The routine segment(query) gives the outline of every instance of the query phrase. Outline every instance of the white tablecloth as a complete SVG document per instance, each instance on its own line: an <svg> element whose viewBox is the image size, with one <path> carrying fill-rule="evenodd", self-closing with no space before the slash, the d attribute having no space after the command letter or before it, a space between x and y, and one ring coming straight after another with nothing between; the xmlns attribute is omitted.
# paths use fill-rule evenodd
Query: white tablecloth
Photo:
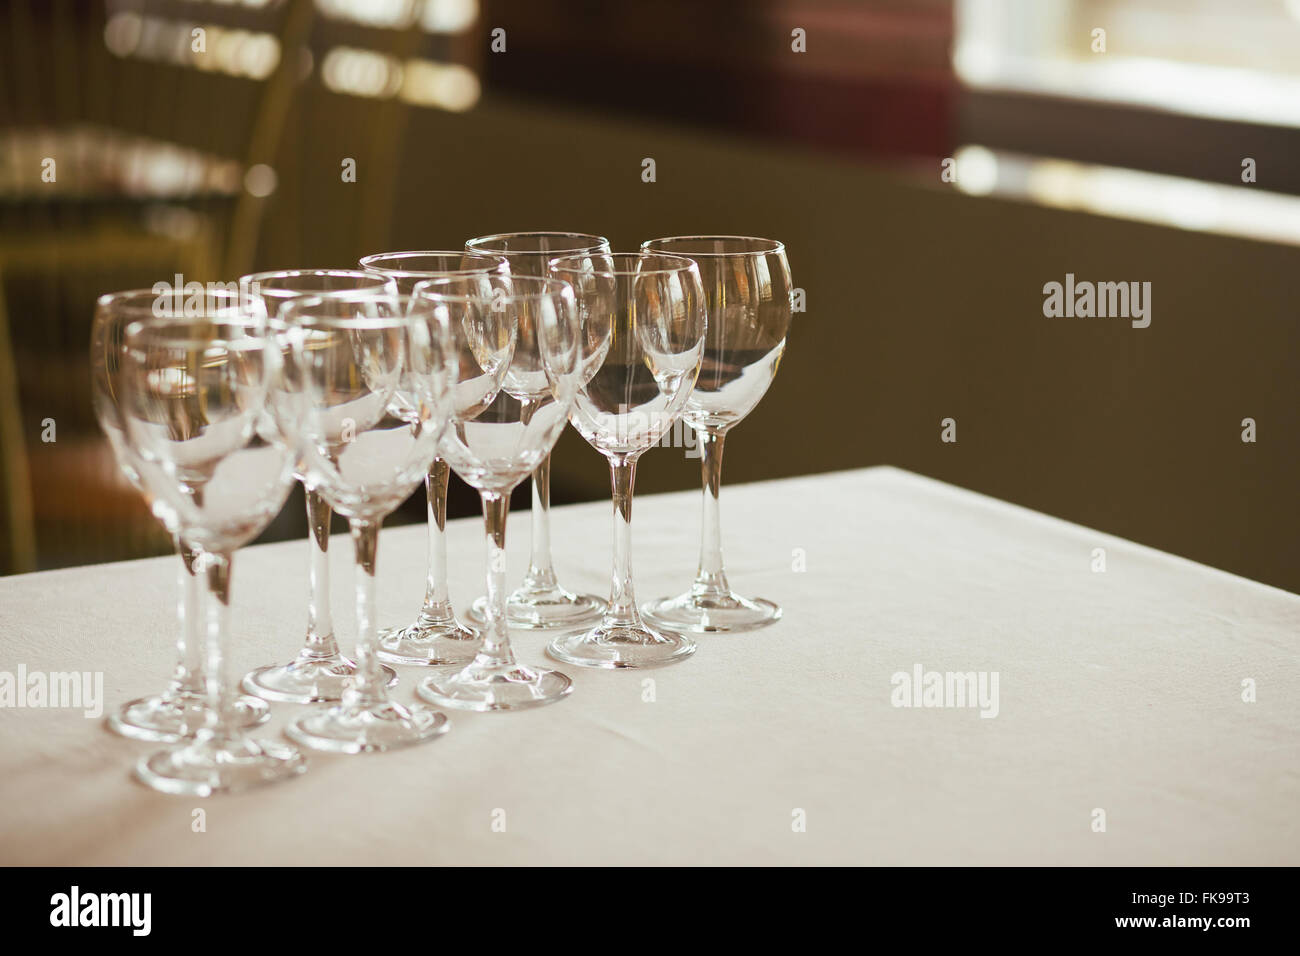
<svg viewBox="0 0 1300 956"><path fill-rule="evenodd" d="M611 672L566 668L577 685L569 700L513 715L452 713L449 735L390 755L314 758L307 774L288 783L209 801L161 796L132 781L128 769L151 745L118 739L76 710L0 709L0 863L107 864L871 863L882 864L1300 864L1300 738L1300 597L895 469L878 468L724 488L724 537L733 587L781 602L786 619L749 636L704 636L693 659L658 670ZM159 688L171 666L176 559L170 557L0 579L0 670L103 671L108 707ZM233 658L237 672L293 654L305 625L307 545L292 542L246 549L235 558ZM682 590L694 572L700 516L698 493L641 498L634 509L634 566L641 599ZM552 525L558 570L569 587L607 591L611 536L608 504L557 508ZM998 713L989 719L970 707L899 707L892 676L922 671L998 673ZM379 553L381 623L401 623L416 611L423 585L424 527L385 531ZM466 519L449 525L453 597L462 608L482 589L481 522ZM344 537L333 547L335 619L351 635L351 547ZM511 578L524 569L528 516L515 514L510 529ZM541 661L545 638L524 633L514 639L522 660ZM396 695L409 701L420 670L403 667ZM274 704L271 735L301 708ZM193 832L194 808L206 810L206 832ZM1256 702L1242 701L1246 680L1254 681Z"/></svg>

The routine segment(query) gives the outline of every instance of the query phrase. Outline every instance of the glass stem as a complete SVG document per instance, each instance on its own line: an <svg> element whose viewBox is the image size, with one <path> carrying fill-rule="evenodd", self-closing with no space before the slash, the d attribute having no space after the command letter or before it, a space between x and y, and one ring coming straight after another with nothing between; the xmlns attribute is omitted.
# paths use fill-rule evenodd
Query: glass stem
<svg viewBox="0 0 1300 956"><path fill-rule="evenodd" d="M522 588L528 591L548 591L556 589L558 584L552 561L549 531L550 483L551 458L548 453L532 474L531 491L531 530L530 563ZM526 426L537 408L535 403L525 402L521 415L521 421Z"/></svg>
<svg viewBox="0 0 1300 956"><path fill-rule="evenodd" d="M377 657L378 641L375 607L376 594L375 579L379 523L361 519L351 519L350 529L355 551L356 567L356 618L357 622L356 675L344 691L342 705L346 708L369 708L382 703L387 699L385 678Z"/></svg>
<svg viewBox="0 0 1300 956"><path fill-rule="evenodd" d="M509 512L509 495L496 492L481 492L481 498L485 521L487 562L487 626L483 635L483 641L474 663L475 667L501 669L515 666L515 659L510 646L506 616L507 600L505 577L506 564L505 545L506 520Z"/></svg>
<svg viewBox="0 0 1300 956"><path fill-rule="evenodd" d="M202 595L204 588L201 552L184 544L178 536L173 541L181 559L181 567L178 573L178 598L177 609L179 629L177 641L178 656L173 685L176 693L188 697L201 698L206 692L203 678L205 647Z"/></svg>
<svg viewBox="0 0 1300 956"><path fill-rule="evenodd" d="M724 433L701 427L697 432L700 449L703 484L703 507L701 553L697 576L692 590L695 595L724 596L730 592L723 566L719 498L724 439Z"/></svg>
<svg viewBox="0 0 1300 956"><path fill-rule="evenodd" d="M524 586L531 590L548 590L556 587L557 581L552 562L549 533L550 481L550 458L549 453L532 475L532 505L531 516L532 533L530 563Z"/></svg>
<svg viewBox="0 0 1300 956"><path fill-rule="evenodd" d="M635 627L640 625L640 617L636 608L631 569L631 525L633 492L635 479L636 459L628 457L610 458L614 529L613 551L614 555L611 595L603 623L604 627Z"/></svg>
<svg viewBox="0 0 1300 956"><path fill-rule="evenodd" d="M440 458L435 458L426 477L426 483L429 535L426 592L420 619L421 625L450 624L453 620L453 613L449 597L447 578L447 552L445 531L447 500L450 472L449 464Z"/></svg>
<svg viewBox="0 0 1300 956"><path fill-rule="evenodd" d="M206 552L201 557L210 599L207 603L207 621L203 675L206 703L205 726L196 732L199 739L227 740L236 734L231 721L232 697L227 679L227 657L225 651L228 645L231 568L231 554Z"/></svg>
<svg viewBox="0 0 1300 956"><path fill-rule="evenodd" d="M338 648L333 630L329 591L329 564L328 551L332 511L329 505L320 494L310 489L305 489L310 551L308 625L302 656L315 659L322 659L337 656Z"/></svg>

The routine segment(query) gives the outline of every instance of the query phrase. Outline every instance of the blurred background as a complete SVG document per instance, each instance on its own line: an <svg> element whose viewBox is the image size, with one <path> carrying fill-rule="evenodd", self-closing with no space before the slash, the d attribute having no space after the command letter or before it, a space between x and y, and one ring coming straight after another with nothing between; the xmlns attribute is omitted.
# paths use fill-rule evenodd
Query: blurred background
<svg viewBox="0 0 1300 956"><path fill-rule="evenodd" d="M795 316L785 361L768 397L728 441L728 483L889 463L1300 592L1296 381L1300 366L1300 0L21 0L4 0L0 16L0 573L166 553L170 545L115 467L91 415L86 344L96 295L158 282L231 280L253 269L348 266L379 250L454 248L485 233L543 228L601 233L623 251L657 235L716 233L782 238L807 309ZM1080 280L1151 282L1151 326L1138 330L1122 319L1044 318L1043 286L1070 273ZM570 430L556 449L553 494L558 503L608 495L604 462ZM699 462L689 447L652 452L638 471L639 492L697 487ZM306 534L299 496L265 534L270 539ZM452 515L474 512L476 497L453 479ZM393 521L424 519L422 492ZM943 419L955 419L957 442L940 441Z"/></svg>

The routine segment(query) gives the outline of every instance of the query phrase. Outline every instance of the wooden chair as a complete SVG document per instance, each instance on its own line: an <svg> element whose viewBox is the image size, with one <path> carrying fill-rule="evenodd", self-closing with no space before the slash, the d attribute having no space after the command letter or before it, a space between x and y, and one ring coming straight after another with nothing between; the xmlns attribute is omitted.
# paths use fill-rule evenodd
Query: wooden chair
<svg viewBox="0 0 1300 956"><path fill-rule="evenodd" d="M253 259L266 197L242 187L243 170L275 160L280 134L299 85L300 52L306 48L315 11L312 0L289 0L264 10L213 3L148 1L116 16L135 16L143 36L149 23L201 21L260 27L276 37L281 57L271 75L256 83L168 65L115 58L105 47L110 5L82 0L12 0L8 6L9 48L0 52L9 69L0 74L0 100L11 168L0 184L0 516L0 572L28 571L37 565L36 532L42 501L66 507L68 475L81 481L75 504L85 509L101 504L108 517L123 513L119 476L102 440L77 440L77 425L94 435L93 422L62 420L57 442L42 447L37 468L28 454L29 434L46 418L41 407L65 407L68 392L84 396L83 417L89 407L84 358L90 315L65 323L58 315L78 277L130 276L137 283L177 272L201 282L243 273ZM43 328L16 325L6 306L5 286L20 280L34 283L41 291ZM192 173L169 192L165 182L141 193L131 178L141 162L165 163L182 160ZM45 158L22 147L44 140L55 148L52 182L43 177ZM35 394L22 401L19 376L34 351L41 359L40 375L24 377ZM160 540L145 523L144 549L156 551ZM55 494L32 494L55 483ZM54 515L55 528L67 516Z"/></svg>
<svg viewBox="0 0 1300 956"><path fill-rule="evenodd" d="M403 61L418 54L425 35L416 19L396 29L375 29L320 18L314 0L282 0L261 6L206 0L11 0L6 11L9 47L0 44L0 229L0 574L51 563L45 552L93 533L100 547L91 559L161 551L167 545L135 494L125 488L91 417L85 355L93 296L105 290L151 284L179 272L189 281L230 280L253 269L270 202L290 217L316 200L287 175L272 197L245 187L245 172L259 165L291 169L312 151L322 111L293 140L287 139L305 93L324 94L303 82L314 42L360 46ZM396 96L351 108L367 180L351 225L369 250L385 246L395 203L395 177L409 105ZM209 69L181 68L145 48L156 39L158 22L270 33L279 45L279 60L271 74L254 81ZM41 150L19 156L5 146L6 128L74 156L72 163L59 162L57 184L39 181ZM173 194L139 177L135 165L152 150L183 164L192 173ZM447 39L446 60L480 66L481 31ZM4 309L6 286L21 286L38 322ZM58 442L49 446L36 441L47 408L58 408ZM329 94L315 105L330 116Z"/></svg>

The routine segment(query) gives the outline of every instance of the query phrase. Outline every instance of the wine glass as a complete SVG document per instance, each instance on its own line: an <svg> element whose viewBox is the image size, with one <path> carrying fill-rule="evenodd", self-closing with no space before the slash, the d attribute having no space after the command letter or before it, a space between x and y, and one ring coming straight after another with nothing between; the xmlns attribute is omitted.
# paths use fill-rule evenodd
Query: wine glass
<svg viewBox="0 0 1300 956"><path fill-rule="evenodd" d="M532 492L532 533L530 563L522 585L510 595L507 612L509 627L544 630L570 630L587 626L599 620L605 609L605 602L591 594L575 594L559 584L554 568L550 545L550 458L549 453L539 464L533 475ZM546 277L550 259L559 256L586 253L609 253L609 240L596 235L561 232L518 232L479 237L466 242L467 251L506 258L510 275ZM467 617L480 626L485 620L487 598L479 598L472 606Z"/></svg>
<svg viewBox="0 0 1300 956"><path fill-rule="evenodd" d="M382 520L407 498L427 472L445 424L448 380L445 320L429 302L404 296L355 294L292 299L281 306L280 318L290 345L290 374L285 375L276 413L282 428L296 439L306 481L349 521L356 559L357 672L338 703L300 717L285 731L292 739L313 749L348 754L382 751L430 740L447 731L447 716L419 704L409 708L390 699L377 652L375 581L378 535Z"/></svg>
<svg viewBox="0 0 1300 956"><path fill-rule="evenodd" d="M745 598L731 591L723 567L718 496L725 434L758 404L775 375L785 347L793 303L791 277L783 244L771 239L723 236L661 238L643 243L641 251L690 257L699 265L707 305L708 321L704 358L696 385L688 400L682 418L696 431L701 451L703 479L703 525L701 555L696 578L688 593L646 604L641 610L647 622L671 631L708 632L742 632L770 624L781 617L781 608L770 600Z"/></svg>
<svg viewBox="0 0 1300 956"><path fill-rule="evenodd" d="M242 689L272 701L296 703L314 703L340 700L346 683L356 673L356 665L340 652L333 630L329 596L329 567L328 550L332 510L323 497L308 486L300 470L297 477L304 484L310 553L308 622L304 645L292 662L259 667L243 678ZM397 289L395 281L369 272L350 270L316 270L296 269L252 274L240 278L240 289L262 298L269 316L276 317L283 302L304 296L362 292L395 294ZM395 672L387 668L389 684L396 680Z"/></svg>
<svg viewBox="0 0 1300 956"><path fill-rule="evenodd" d="M685 636L644 625L635 603L630 558L631 513L636 464L641 455L668 433L684 408L700 370L706 326L704 295L698 268L692 259L659 254L613 254L566 257L551 260L551 274L572 284L588 350L585 362L590 374L584 374L569 420L588 442L609 460L614 508L614 565L611 596L602 622L589 630L553 639L546 649L553 658L578 665L609 668L657 666L683 660L696 650L695 642Z"/></svg>
<svg viewBox="0 0 1300 956"><path fill-rule="evenodd" d="M450 600L447 576L447 555L445 529L448 487L450 468L441 457L436 456L425 478L429 530L426 590L423 605L416 620L409 625L381 630L378 655L383 660L402 664L435 665L467 662L475 654L478 633L458 621ZM387 276L396 282L401 293L410 294L418 282L438 278L472 278L506 271L506 262L502 257L479 255L462 251L410 251L369 255L360 260L361 267Z"/></svg>
<svg viewBox="0 0 1300 956"><path fill-rule="evenodd" d="M125 440L125 427L120 406L122 354L126 327L133 322L170 314L176 309L169 297L152 290L134 290L101 295L97 301L92 327L91 354L92 402L96 417L110 444L119 468L150 505L153 514L171 535L181 559L180 580L178 656L171 681L160 694L129 701L107 718L106 725L118 734L134 739L171 743L190 736L207 722L202 594L204 588L198 564L200 555L180 541L176 515L151 492L141 473L157 466L140 458ZM231 699L231 719L240 727L252 727L269 719L267 703L253 696Z"/></svg>
<svg viewBox="0 0 1300 956"><path fill-rule="evenodd" d="M451 364L459 386L470 382L470 394L459 400L439 450L459 476L480 492L486 527L488 605L482 643L472 663L455 673L430 675L416 688L420 698L450 707L480 711L512 710L555 702L571 692L571 680L560 672L530 668L517 663L509 643L505 586L505 529L511 490L539 466L563 430L581 375L579 328L571 286L556 279L511 275L491 290L458 295L437 284L417 286L418 294L456 309L452 347L457 354ZM501 351L503 338L512 342L499 389L485 388L485 369Z"/></svg>
<svg viewBox="0 0 1300 956"><path fill-rule="evenodd" d="M305 758L294 748L279 742L252 740L233 723L226 696L234 689L226 678L232 553L262 532L284 504L293 480L294 453L269 422L267 396L280 374L281 351L259 300L231 291L211 290L168 315L134 322L126 327L120 379L124 441L145 465L139 475L157 505L170 511L184 545L197 551L209 591L206 639L205 687L208 699L207 720L190 741L141 759L135 773L145 784L165 792L195 796L238 790L282 779L306 770Z"/></svg>

